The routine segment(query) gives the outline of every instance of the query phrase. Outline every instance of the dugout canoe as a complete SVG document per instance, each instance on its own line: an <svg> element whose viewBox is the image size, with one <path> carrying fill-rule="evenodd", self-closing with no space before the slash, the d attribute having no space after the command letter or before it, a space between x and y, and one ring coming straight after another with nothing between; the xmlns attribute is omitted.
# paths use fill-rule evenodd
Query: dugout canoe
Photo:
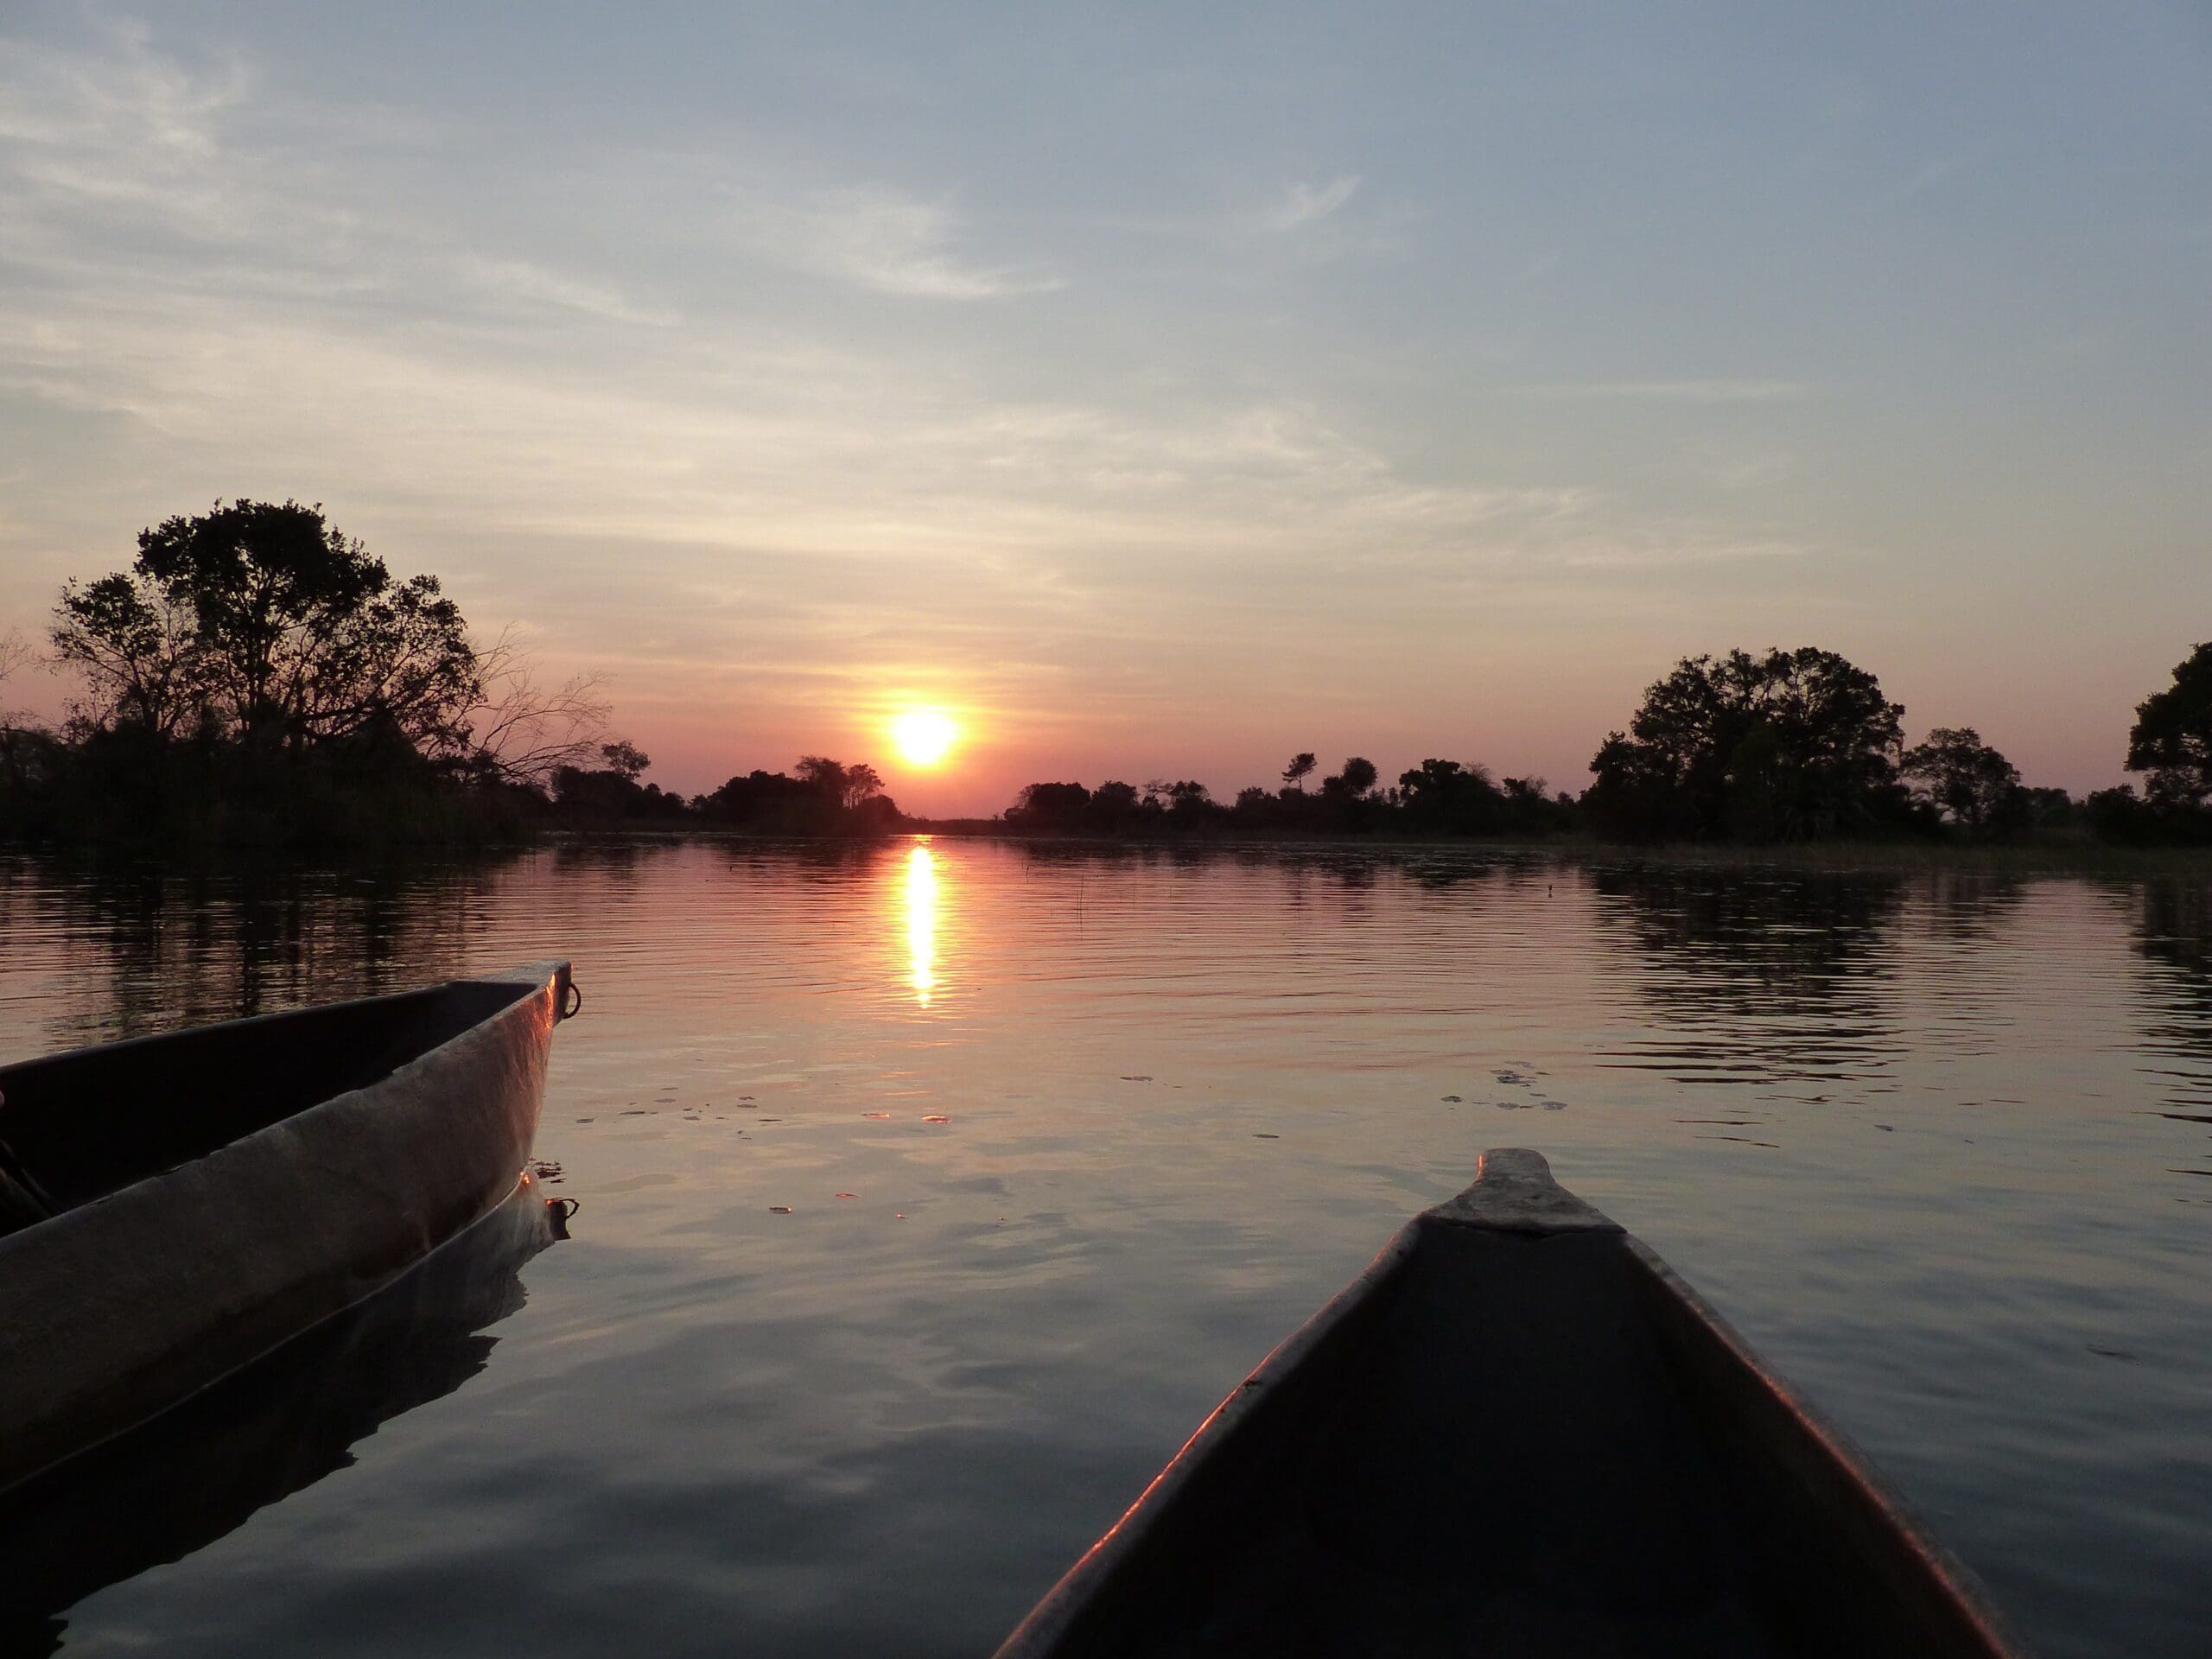
<svg viewBox="0 0 2212 1659"><path fill-rule="evenodd" d="M158 1415L0 1493L0 1654L44 1653L56 1646L66 1611L101 1589L192 1554L232 1532L262 1508L279 1503L354 1461L356 1446L390 1421L463 1388L486 1370L499 1324L525 1304L523 1271L539 1253L567 1237L574 1200L547 1197L547 1183L524 1179L505 1199L376 1293Z"/></svg>
<svg viewBox="0 0 2212 1659"><path fill-rule="evenodd" d="M998 1659L1227 1659L1230 1656L1885 1656L1885 1659L1993 1659L2018 1653L1983 1593L1837 1430L1827 1425L1651 1250L1554 1182L1539 1154L1510 1148L1485 1154L1472 1186L1408 1224L1368 1269L1240 1382L1123 1516L1068 1573L999 1649Z"/></svg>
<svg viewBox="0 0 2212 1659"><path fill-rule="evenodd" d="M502 974L79 1050L0 1069L0 1491L154 1415L378 1290L505 1200L519 1183L534 1139L553 1028L578 1003L566 962L549 962Z"/></svg>

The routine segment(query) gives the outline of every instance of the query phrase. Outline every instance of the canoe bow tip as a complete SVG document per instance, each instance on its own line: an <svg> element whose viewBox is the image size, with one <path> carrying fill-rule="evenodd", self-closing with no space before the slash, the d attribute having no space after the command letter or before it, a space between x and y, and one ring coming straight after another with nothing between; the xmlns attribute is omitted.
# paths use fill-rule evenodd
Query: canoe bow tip
<svg viewBox="0 0 2212 1659"><path fill-rule="evenodd" d="M551 957L524 964L512 969L482 974L474 976L483 981L496 983L531 983L542 985L552 981L569 979L572 974L571 962L567 957Z"/></svg>
<svg viewBox="0 0 2212 1659"><path fill-rule="evenodd" d="M1476 1180L1459 1195L1427 1213L1445 1223L1507 1231L1541 1234L1573 1231L1622 1232L1618 1224L1557 1183L1543 1154L1530 1148L1503 1147L1488 1150L1479 1156Z"/></svg>
<svg viewBox="0 0 2212 1659"><path fill-rule="evenodd" d="M1477 1184L1487 1179L1529 1180L1549 1185L1556 1185L1548 1159L1540 1152L1531 1148L1511 1147L1491 1148L1478 1156Z"/></svg>
<svg viewBox="0 0 2212 1659"><path fill-rule="evenodd" d="M477 982L498 984L525 984L550 989L558 1024L582 1009L582 990L575 986L571 963L568 957L550 957L505 970L483 973L471 976Z"/></svg>

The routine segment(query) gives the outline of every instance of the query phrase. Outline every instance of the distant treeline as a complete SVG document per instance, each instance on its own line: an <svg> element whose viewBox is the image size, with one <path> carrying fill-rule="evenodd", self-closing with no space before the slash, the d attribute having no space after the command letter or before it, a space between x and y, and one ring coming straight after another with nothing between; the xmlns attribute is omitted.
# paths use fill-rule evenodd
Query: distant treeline
<svg viewBox="0 0 2212 1659"><path fill-rule="evenodd" d="M896 831L907 823L868 764L844 765L827 757L802 757L793 775L758 770L730 779L711 793L685 798L638 781L650 760L627 743L605 746L606 766L593 770L563 766L550 781L555 820L569 827L585 829L696 825L774 836L875 835Z"/></svg>
<svg viewBox="0 0 2212 1659"><path fill-rule="evenodd" d="M1027 833L1116 836L1218 831L1238 835L1353 836L1385 833L1426 836L1489 836L1529 837L1554 835L1579 823L1578 807L1570 795L1548 796L1541 780L1514 779L1495 781L1483 767L1435 759L1402 774L1395 787L1380 788L1373 763L1356 756L1309 791L1302 780L1318 768L1313 754L1303 753L1293 758L1281 790L1248 786L1228 804L1215 801L1205 786L1194 781L1154 781L1141 787L1112 780L1090 790L1072 782L1027 785L1001 818L1007 827Z"/></svg>
<svg viewBox="0 0 2212 1659"><path fill-rule="evenodd" d="M649 758L606 730L607 710L589 677L542 689L510 635L480 645L433 575L399 579L309 506L240 501L145 530L130 569L63 588L48 634L53 660L75 675L83 694L59 729L0 710L0 836L60 840L325 844L379 840L518 840L546 828L714 827L768 835L870 835L906 827L874 768L810 755L790 774L755 770L689 799L641 780ZM2138 709L2124 763L2145 780L2071 800L2062 790L2026 787L2015 766L1968 728L1941 728L1907 747L1902 717L1871 672L1815 647L1688 658L1648 690L1625 730L1610 733L1592 759L1592 784L1578 797L1469 763L1431 758L1388 785L1357 755L1309 788L1317 756L1294 755L1276 785L1248 787L1224 804L1194 779L1031 784L991 827L1042 836L1352 836L1547 837L1573 832L1616 841L1763 843L1837 837L2000 839L2059 830L2126 843L2212 843L2212 643L2199 645ZM0 683L34 656L25 643L0 640Z"/></svg>
<svg viewBox="0 0 2212 1659"><path fill-rule="evenodd" d="M2147 774L2143 794L2126 785L2075 801L2062 789L2026 787L2015 766L1969 728L1937 728L1916 747L1904 744L1902 706L1886 700L1875 677L1834 653L1814 648L1688 658L1648 690L1627 730L1610 733L1592 760L1592 784L1579 796L1549 792L1541 779L1496 778L1483 766L1432 758L1384 788L1372 762L1355 756L1311 791L1315 754L1293 756L1279 788L1249 787L1224 804L1197 781L1031 784L1001 817L1009 829L1045 835L1272 834L1541 836L1574 831L1618 842L1776 842L1839 837L1996 840L2063 830L2125 843L2212 843L2212 644L2202 644L2174 671L2173 683L2140 704L2126 754L2127 769Z"/></svg>

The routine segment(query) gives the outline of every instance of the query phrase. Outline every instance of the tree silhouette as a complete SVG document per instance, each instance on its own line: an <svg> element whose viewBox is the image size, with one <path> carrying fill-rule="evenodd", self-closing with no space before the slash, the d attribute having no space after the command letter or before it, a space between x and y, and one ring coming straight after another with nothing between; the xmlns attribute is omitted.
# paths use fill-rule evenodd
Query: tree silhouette
<svg viewBox="0 0 2212 1659"><path fill-rule="evenodd" d="M1041 782L1024 786L1014 806L1004 815L1007 821L1028 830L1068 830L1081 826L1089 814L1093 800L1092 792L1079 783Z"/></svg>
<svg viewBox="0 0 2212 1659"><path fill-rule="evenodd" d="M241 501L194 518L175 517L142 534L137 568L193 610L195 654L209 694L243 739L296 746L349 734L387 721L426 751L460 752L467 736L461 723L480 690L475 661L457 605L443 597L436 578L422 575L396 584L384 564L326 521L319 507Z"/></svg>
<svg viewBox="0 0 2212 1659"><path fill-rule="evenodd" d="M1372 762L1362 757L1354 756L1348 759L1339 774L1325 779L1323 786L1325 794L1357 799L1366 796L1375 786L1378 779L1377 769Z"/></svg>
<svg viewBox="0 0 2212 1659"><path fill-rule="evenodd" d="M194 722L206 699L190 604L143 571L113 574L88 584L73 581L65 583L50 634L57 658L79 671L87 693L78 711L87 724L98 728L128 727L164 738L177 735Z"/></svg>
<svg viewBox="0 0 2212 1659"><path fill-rule="evenodd" d="M1801 838L1872 826L1898 810L1903 797L1896 781L1903 709L1884 698L1877 678L1834 652L1807 647L1755 658L1743 651L1688 658L1649 689L1627 734L1611 733L1591 763L1596 780L1584 799L1603 828L1632 838L1734 836L1751 840Z"/></svg>
<svg viewBox="0 0 2212 1659"><path fill-rule="evenodd" d="M2190 810L2204 808L2212 798L2212 642L2199 644L2172 671L2173 683L2139 703L2126 752L2127 770L2148 773L2145 793L2156 806Z"/></svg>
<svg viewBox="0 0 2212 1659"><path fill-rule="evenodd" d="M1970 834L1986 834L2008 822L2024 820L2027 801L2018 771L2001 753L1983 743L1974 728L1935 728L1923 743L1904 753L1899 774L1917 785L1920 798Z"/></svg>
<svg viewBox="0 0 2212 1659"><path fill-rule="evenodd" d="M601 744L601 750L606 770L620 776L626 782L635 783L651 764L649 757L628 741L619 740Z"/></svg>
<svg viewBox="0 0 2212 1659"><path fill-rule="evenodd" d="M482 678L458 607L428 575L395 582L385 565L326 522L320 508L241 500L197 517L175 517L142 533L132 571L64 588L52 633L58 656L83 671L95 701L94 721L133 725L165 737L210 721L253 750L299 749L342 738L394 732L430 759L460 760L469 749L469 719L481 699Z"/></svg>
<svg viewBox="0 0 2212 1659"><path fill-rule="evenodd" d="M1465 834L1489 833L1499 827L1502 798L1485 766L1433 758L1402 773L1399 779L1400 808L1410 825L1431 833Z"/></svg>
<svg viewBox="0 0 2212 1659"><path fill-rule="evenodd" d="M1140 794L1136 786L1125 781L1109 780L1101 784L1091 795L1092 811L1101 817L1115 821L1126 820L1136 811L1140 803Z"/></svg>
<svg viewBox="0 0 2212 1659"><path fill-rule="evenodd" d="M833 807L844 811L854 811L882 792L882 780L874 769L863 762L847 766L833 760L817 755L801 758L797 769L800 780L817 791Z"/></svg>
<svg viewBox="0 0 2212 1659"><path fill-rule="evenodd" d="M1297 787L1300 792L1304 792L1304 779L1316 769L1318 764L1315 753L1309 752L1303 752L1294 755L1281 774L1284 782Z"/></svg>

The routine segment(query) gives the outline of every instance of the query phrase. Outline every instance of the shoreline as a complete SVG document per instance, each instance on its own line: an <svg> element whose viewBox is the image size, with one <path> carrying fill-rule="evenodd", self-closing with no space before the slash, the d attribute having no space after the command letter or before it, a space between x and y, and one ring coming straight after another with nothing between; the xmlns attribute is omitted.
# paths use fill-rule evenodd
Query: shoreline
<svg viewBox="0 0 2212 1659"><path fill-rule="evenodd" d="M1062 836L963 825L954 829L918 821L904 834L1096 849L1130 848L1236 851L1306 851L1328 853L1451 852L1544 858L1558 862L1744 870L1767 868L1835 873L1953 870L1991 874L2189 874L2212 878L2212 846L2124 846L2080 839L1984 843L1835 841L1758 844L1619 842L1576 836L1542 840L1462 837L1334 836Z"/></svg>
<svg viewBox="0 0 2212 1659"><path fill-rule="evenodd" d="M861 847L903 839L978 841L1088 853L1262 854L1376 856L1444 853L1523 861L1750 872L1766 870L1819 874L1948 872L2000 876L2074 875L2212 877L2212 846L2126 846L2074 836L1983 843L1841 840L1763 844L1611 842L1579 835L1542 839L1391 836L1082 835L1023 830L982 820L912 820L877 833L819 835L766 834L710 825L657 824L550 827L525 839L476 842L437 840L272 846L249 842L162 846L127 839L65 844L32 840L0 840L0 857L193 868L271 860L296 869L494 861L536 850L695 842L815 848Z"/></svg>

